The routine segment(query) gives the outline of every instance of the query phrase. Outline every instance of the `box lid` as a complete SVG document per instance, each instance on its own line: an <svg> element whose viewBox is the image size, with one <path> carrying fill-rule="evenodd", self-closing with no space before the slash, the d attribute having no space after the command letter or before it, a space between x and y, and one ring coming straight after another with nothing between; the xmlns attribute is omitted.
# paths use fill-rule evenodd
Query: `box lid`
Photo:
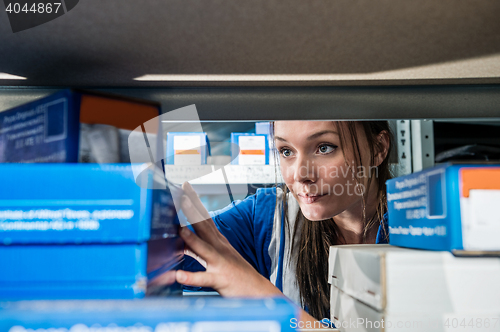
<svg viewBox="0 0 500 332"><path fill-rule="evenodd" d="M329 270L329 282L350 296L380 311L387 310L394 312L429 312L433 311L448 312L456 312L476 310L500 310L500 284L496 281L500 280L500 258L490 257L475 258L457 257L446 251L429 251L401 248L388 245L346 245L330 247Z"/></svg>

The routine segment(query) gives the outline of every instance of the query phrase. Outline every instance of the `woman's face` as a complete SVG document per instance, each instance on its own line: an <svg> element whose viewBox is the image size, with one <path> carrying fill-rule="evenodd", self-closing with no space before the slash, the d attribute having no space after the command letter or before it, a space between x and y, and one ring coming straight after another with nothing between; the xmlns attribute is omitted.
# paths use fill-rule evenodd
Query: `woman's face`
<svg viewBox="0 0 500 332"><path fill-rule="evenodd" d="M362 199L362 193L357 185L352 171L353 167L352 157L347 163L340 147L339 137L335 124L330 121L276 121L274 129L275 142L279 155L281 172L287 186L298 202L302 212L308 220L325 220L361 203ZM367 141L357 124L357 134L364 166L371 156ZM352 151L346 151L346 156L352 156ZM369 169L365 169L367 176ZM360 172L356 169L355 174Z"/></svg>

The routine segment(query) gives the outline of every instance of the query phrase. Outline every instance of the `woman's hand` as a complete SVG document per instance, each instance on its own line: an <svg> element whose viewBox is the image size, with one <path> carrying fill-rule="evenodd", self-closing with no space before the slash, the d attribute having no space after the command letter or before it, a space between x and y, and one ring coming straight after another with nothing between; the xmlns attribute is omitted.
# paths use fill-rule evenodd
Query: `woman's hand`
<svg viewBox="0 0 500 332"><path fill-rule="evenodd" d="M232 246L229 242L219 231L190 184L185 182L182 187L185 193L181 203L182 210L196 231L196 235L186 227L182 227L180 234L186 244L186 248L206 262L206 272L197 272L177 271L176 276L177 282L188 285L213 288L223 296L238 297L284 296L271 282L256 271Z"/></svg>
<svg viewBox="0 0 500 332"><path fill-rule="evenodd" d="M186 244L186 249L203 261L202 264L206 267L206 272L190 272L178 270L175 276L177 282L193 286L213 288L223 296L232 297L248 297L285 296L271 282L256 271L232 246L229 242L219 231L195 192L189 183L185 182L182 187L185 193L182 199L181 205L183 212L194 228L197 234L192 233L187 227L182 227L180 234ZM309 322L316 322L316 320L301 308L297 307L299 320L305 324Z"/></svg>

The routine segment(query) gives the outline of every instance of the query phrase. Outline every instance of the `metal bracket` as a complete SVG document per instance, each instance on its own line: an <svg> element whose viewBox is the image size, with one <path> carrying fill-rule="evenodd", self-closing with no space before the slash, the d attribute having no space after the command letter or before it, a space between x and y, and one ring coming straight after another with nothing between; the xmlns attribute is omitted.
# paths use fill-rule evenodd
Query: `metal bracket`
<svg viewBox="0 0 500 332"><path fill-rule="evenodd" d="M435 156L434 147L433 120L411 120L411 136L412 158L412 162L413 172L417 172L426 168L434 166L434 160Z"/></svg>

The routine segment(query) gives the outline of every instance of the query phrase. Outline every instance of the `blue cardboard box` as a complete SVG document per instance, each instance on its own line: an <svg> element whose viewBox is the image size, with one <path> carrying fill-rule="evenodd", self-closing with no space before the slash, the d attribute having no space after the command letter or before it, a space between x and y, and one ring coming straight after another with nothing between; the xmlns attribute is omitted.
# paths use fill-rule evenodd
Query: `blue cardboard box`
<svg viewBox="0 0 500 332"><path fill-rule="evenodd" d="M274 165L276 161L275 160L274 158L272 136L271 129L271 122L256 122L255 125L255 133L258 134L266 134L268 139L267 138L269 149L268 157L269 159L269 164Z"/></svg>
<svg viewBox="0 0 500 332"><path fill-rule="evenodd" d="M207 164L207 158L210 153L208 138L206 133L194 132L168 132L167 135L166 164L173 165L183 165L190 166L203 165Z"/></svg>
<svg viewBox="0 0 500 332"><path fill-rule="evenodd" d="M270 136L271 132L271 123L269 122L256 122L255 125L255 133L258 134L265 134Z"/></svg>
<svg viewBox="0 0 500 332"><path fill-rule="evenodd" d="M392 179L387 181L387 194L389 221L390 244L405 247L435 250L451 251L465 254L500 251L500 212L499 208L500 196L500 164L493 165L469 164L449 164L444 164L405 176Z"/></svg>
<svg viewBox="0 0 500 332"><path fill-rule="evenodd" d="M146 279L176 268L182 259L183 243L178 234L178 221L169 191L146 189L151 186L136 184L130 164L0 164L0 182L2 186L0 193L0 267L0 299L110 298L129 298L145 296ZM138 181L152 181L152 177L141 176ZM180 285L172 285L176 290L180 293Z"/></svg>
<svg viewBox="0 0 500 332"><path fill-rule="evenodd" d="M79 243L137 243L149 240L152 234L157 237L177 235L177 225L172 221L176 215L168 191L146 189L148 187L136 185L131 165L119 164L0 164L0 182L2 186L0 193L0 243L6 244ZM152 181L143 177L143 181Z"/></svg>
<svg viewBox="0 0 500 332"><path fill-rule="evenodd" d="M119 129L133 130L149 120L159 116L160 112L160 105L152 102L81 90L68 89L0 113L0 162L47 162L51 163L62 162L79 162L80 124L101 124L113 126ZM157 132L160 127L150 125L146 130Z"/></svg>
<svg viewBox="0 0 500 332"><path fill-rule="evenodd" d="M231 164L240 165L265 165L269 164L269 152L268 135L264 134L242 133L231 133L231 148L232 158Z"/></svg>
<svg viewBox="0 0 500 332"><path fill-rule="evenodd" d="M0 246L0 264L3 268L0 274L0 299L5 300L34 299L82 299L131 298L144 297L146 293L147 279L146 267L147 261L147 243L131 243L108 245L110 244L76 245L20 245Z"/></svg>
<svg viewBox="0 0 500 332"><path fill-rule="evenodd" d="M33 331L42 332L55 331L62 332L66 331L119 332L168 332L172 331L193 332L197 331L212 332L234 332L238 331L271 332L279 331L283 332L294 331L297 324L296 306L282 298L250 299L201 298L189 297L183 298L100 301L31 301L9 302L0 303L0 331L21 332Z"/></svg>

